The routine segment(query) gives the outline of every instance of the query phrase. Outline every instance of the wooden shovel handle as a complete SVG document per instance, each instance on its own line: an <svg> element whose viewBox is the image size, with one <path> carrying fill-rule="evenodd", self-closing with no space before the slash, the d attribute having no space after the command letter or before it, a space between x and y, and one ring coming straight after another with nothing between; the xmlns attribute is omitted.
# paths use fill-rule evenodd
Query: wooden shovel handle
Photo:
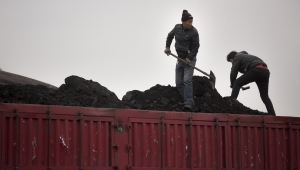
<svg viewBox="0 0 300 170"><path fill-rule="evenodd" d="M187 63L186 60L180 58L172 53L169 54L181 61L187 64L195 69L209 77L210 77L210 75L196 67L192 65Z"/></svg>

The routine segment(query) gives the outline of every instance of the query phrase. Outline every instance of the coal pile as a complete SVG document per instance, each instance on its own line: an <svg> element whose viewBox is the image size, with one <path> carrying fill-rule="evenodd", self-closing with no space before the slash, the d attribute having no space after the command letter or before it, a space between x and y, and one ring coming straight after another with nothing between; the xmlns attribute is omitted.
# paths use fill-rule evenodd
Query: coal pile
<svg viewBox="0 0 300 170"><path fill-rule="evenodd" d="M42 85L0 85L0 102L5 103L11 103L34 104L52 105L75 106L91 107L112 108L124 108L121 101L118 98L113 92L109 91L106 87L102 86L98 83L91 80L86 80L77 76L70 76L65 79L65 84L63 84L57 89L48 88Z"/></svg>
<svg viewBox="0 0 300 170"><path fill-rule="evenodd" d="M129 91L123 96L122 100L119 100L115 93L98 83L91 80L86 80L83 78L76 76L70 76L65 79L65 84L63 84L57 89L50 88L40 85L0 85L0 103L7 103L37 104L50 105L75 106L105 108L116 108L137 109L146 110L169 111L190 112L213 113L249 114L254 115L265 115L266 113L251 109L240 103L236 104L231 104L229 101L229 97L222 97L215 88L213 90L206 77L194 76L193 79L194 97L195 105L191 110L185 110L180 102L184 102L176 88L169 85L167 86L163 86L158 84L143 92L136 90Z"/></svg>

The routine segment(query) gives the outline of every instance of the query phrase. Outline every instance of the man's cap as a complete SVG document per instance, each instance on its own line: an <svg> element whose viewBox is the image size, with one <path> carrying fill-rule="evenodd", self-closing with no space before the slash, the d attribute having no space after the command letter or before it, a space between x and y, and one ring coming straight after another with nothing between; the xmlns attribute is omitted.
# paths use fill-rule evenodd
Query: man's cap
<svg viewBox="0 0 300 170"><path fill-rule="evenodd" d="M187 10L183 10L181 21L184 22L185 22L190 19L193 19L193 17Z"/></svg>

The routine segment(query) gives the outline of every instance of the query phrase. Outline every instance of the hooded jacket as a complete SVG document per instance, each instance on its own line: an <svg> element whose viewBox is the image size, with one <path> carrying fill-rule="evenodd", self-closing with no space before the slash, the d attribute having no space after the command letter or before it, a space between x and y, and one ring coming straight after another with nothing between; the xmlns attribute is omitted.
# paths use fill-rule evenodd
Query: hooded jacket
<svg viewBox="0 0 300 170"><path fill-rule="evenodd" d="M235 57L234 58L232 66L230 75L231 85L233 85L234 81L235 81L238 74L238 72L243 73L244 73L251 69L260 64L266 66L267 66L265 62L259 58L253 55L248 54L246 51L242 51L238 53L237 53Z"/></svg>
<svg viewBox="0 0 300 170"><path fill-rule="evenodd" d="M179 56L179 57L183 58L182 56L186 57L186 55L179 55L180 54L187 54L187 58L191 59L190 60L197 55L199 47L200 47L199 39L199 35L197 30L193 25L191 29L183 29L183 28L182 24L176 24L172 31L170 32L169 33L166 40L166 47L170 48L170 46L175 35L175 48L177 52Z"/></svg>

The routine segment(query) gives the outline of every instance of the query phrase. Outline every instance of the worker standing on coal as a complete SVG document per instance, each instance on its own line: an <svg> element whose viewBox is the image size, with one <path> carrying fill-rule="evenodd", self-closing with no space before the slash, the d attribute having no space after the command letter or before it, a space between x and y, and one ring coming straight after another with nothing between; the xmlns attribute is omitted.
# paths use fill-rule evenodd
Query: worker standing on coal
<svg viewBox="0 0 300 170"><path fill-rule="evenodd" d="M180 94L184 100L184 108L191 109L194 104L193 95L193 86L192 81L194 70L194 68L186 64L188 64L195 66L196 62L196 57L200 46L199 41L199 35L197 29L193 25L193 17L187 10L183 10L182 16L181 20L183 22L180 24L176 24L174 28L168 34L166 41L165 53L168 55L171 53L170 46L174 37L175 37L175 48L179 58L185 59L186 63L179 60L177 60L176 68L175 73L175 78L176 86Z"/></svg>
<svg viewBox="0 0 300 170"><path fill-rule="evenodd" d="M275 111L273 107L273 105L269 97L268 92L269 81L270 73L266 63L261 59L253 55L248 54L246 51L237 52L235 51L231 51L227 56L227 61L232 63L232 66L230 76L231 86L232 90L231 97L231 102L235 103L238 96L241 87L249 83L254 82L257 84L259 90L260 96L263 102L264 103L269 114L276 116ZM236 79L238 74L238 72L239 72L244 74L237 79Z"/></svg>

